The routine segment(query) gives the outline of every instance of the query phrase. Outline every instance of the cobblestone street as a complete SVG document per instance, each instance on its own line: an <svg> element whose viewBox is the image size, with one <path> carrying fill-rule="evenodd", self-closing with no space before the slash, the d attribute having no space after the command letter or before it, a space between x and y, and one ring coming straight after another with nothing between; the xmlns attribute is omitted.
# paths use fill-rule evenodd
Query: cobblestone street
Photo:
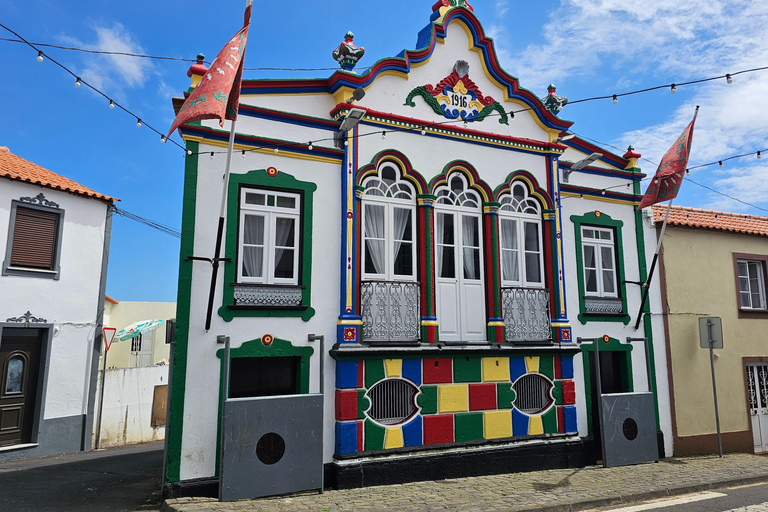
<svg viewBox="0 0 768 512"><path fill-rule="evenodd" d="M323 494L308 493L283 497L223 503L207 498L184 498L166 501L162 511L192 512L237 511L291 512L306 511L355 511L364 510L413 512L557 510L581 510L619 503L625 503L721 487L768 480L768 457L743 454L728 454L721 459L716 456L707 456L664 459L658 463L606 469L594 466L581 469L555 470L423 482L337 491L328 491Z"/></svg>

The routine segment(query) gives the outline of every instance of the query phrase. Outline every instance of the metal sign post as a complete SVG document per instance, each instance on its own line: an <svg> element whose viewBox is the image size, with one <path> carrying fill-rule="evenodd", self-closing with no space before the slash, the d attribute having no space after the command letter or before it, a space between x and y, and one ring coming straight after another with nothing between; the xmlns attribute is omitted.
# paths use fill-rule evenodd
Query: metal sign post
<svg viewBox="0 0 768 512"><path fill-rule="evenodd" d="M104 389L106 369L107 355L116 334L116 328L110 327L103 327L102 330L105 347L103 358L104 358L101 379L99 414L98 414L96 431L95 448L99 450L100 444L100 438L102 418L103 411Z"/></svg>
<svg viewBox="0 0 768 512"><path fill-rule="evenodd" d="M717 395L713 348L723 349L723 344L722 323L720 317L701 317L697 320L699 321L700 347L709 349L714 402L719 458L723 455Z"/></svg>

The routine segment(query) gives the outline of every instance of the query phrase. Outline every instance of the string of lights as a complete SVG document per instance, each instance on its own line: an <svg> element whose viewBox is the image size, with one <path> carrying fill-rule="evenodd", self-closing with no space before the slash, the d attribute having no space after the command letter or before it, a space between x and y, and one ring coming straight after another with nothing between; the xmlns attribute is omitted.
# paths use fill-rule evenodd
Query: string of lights
<svg viewBox="0 0 768 512"><path fill-rule="evenodd" d="M184 146L171 139L166 139L165 135L153 127L142 120L142 118L118 103L106 94L89 83L81 79L78 75L56 60L45 53L33 44L29 42L13 30L0 23L0 27L15 35L20 40L38 52L37 61L42 62L47 58L52 62L75 78L75 86L79 88L84 85L103 97L109 101L109 108L113 109L116 107L135 118L137 127L145 127L159 135L162 143L164 143L168 140L181 149L185 150Z"/></svg>
<svg viewBox="0 0 768 512"><path fill-rule="evenodd" d="M121 52L89 49L77 47L65 46L43 43L34 42L29 43L37 47L43 47L94 54L126 56L130 57L166 61L175 61L196 63L197 59L188 59L176 57L157 56L145 54L141 54L126 52ZM245 67L244 70L253 71L294 71L298 72L319 71L335 71L339 69L338 67L332 68L293 68L271 67L261 67L251 68ZM19 39L0 38L0 41L19 43L26 43L26 41ZM210 61L202 61L206 64L210 65ZM370 69L366 67L357 69L365 70Z"/></svg>
<svg viewBox="0 0 768 512"><path fill-rule="evenodd" d="M129 219L140 223L180 239L182 233L178 230L171 227L148 219L120 208L113 206L115 213Z"/></svg>

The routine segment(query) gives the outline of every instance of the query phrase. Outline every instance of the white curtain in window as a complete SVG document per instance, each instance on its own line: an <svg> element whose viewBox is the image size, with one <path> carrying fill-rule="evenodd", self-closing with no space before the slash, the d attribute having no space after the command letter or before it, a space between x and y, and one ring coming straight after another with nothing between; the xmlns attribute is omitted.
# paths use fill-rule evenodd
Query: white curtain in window
<svg viewBox="0 0 768 512"><path fill-rule="evenodd" d="M474 249L479 243L477 220L475 217L467 216L462 216L463 266L465 278L474 279L479 279L478 265L479 261L479 249Z"/></svg>
<svg viewBox="0 0 768 512"><path fill-rule="evenodd" d="M365 209L365 218L364 235L366 239L366 249L374 268L375 274L386 274L385 263L385 245L384 241L385 237L385 207L380 205L372 205L368 204Z"/></svg>
<svg viewBox="0 0 768 512"><path fill-rule="evenodd" d="M294 219L278 217L275 221L275 269L277 269L281 262L282 257L286 247L294 247ZM291 262L291 268L293 265L291 260Z"/></svg>
<svg viewBox="0 0 768 512"><path fill-rule="evenodd" d="M263 216L251 215L244 215L243 238L244 245L242 255L243 273L243 277L262 277L263 273L263 261L264 227L265 219Z"/></svg>
<svg viewBox="0 0 768 512"><path fill-rule="evenodd" d="M510 281L519 281L520 277L519 273L518 248L517 221L510 219L501 219L502 248L502 270L503 280Z"/></svg>
<svg viewBox="0 0 768 512"><path fill-rule="evenodd" d="M408 209L398 208L394 208L394 256L397 257L401 246L401 241L403 241L405 233L410 221L411 211Z"/></svg>

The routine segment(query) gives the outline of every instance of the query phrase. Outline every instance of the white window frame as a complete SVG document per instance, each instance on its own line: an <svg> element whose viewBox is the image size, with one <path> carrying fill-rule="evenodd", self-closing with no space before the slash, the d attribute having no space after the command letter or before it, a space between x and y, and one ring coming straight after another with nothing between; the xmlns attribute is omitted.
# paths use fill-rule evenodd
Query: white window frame
<svg viewBox="0 0 768 512"><path fill-rule="evenodd" d="M589 225L581 225L581 231L582 271L584 282L584 296L591 297L618 298L619 294L618 272L616 250L616 231L612 228L601 227ZM614 292L606 292L603 280L603 271L602 248L610 248L610 252L612 261L612 270L614 278L613 284L614 288ZM587 290L588 283L587 270L596 270L597 292L591 292ZM587 259L585 255L585 247L593 247L595 254L596 268L587 268ZM601 238L597 239L593 237L589 238L585 237L585 230L589 230L601 233L609 233L611 236L610 240Z"/></svg>
<svg viewBox="0 0 768 512"><path fill-rule="evenodd" d="M541 215L541 210L538 202L534 199L528 197L527 188L519 182L512 185L512 189L516 195L506 194L501 198L502 205L499 209L499 259L502 287L518 287L545 288L544 250ZM525 250L525 232L524 228L526 223L535 224L537 228L538 244L538 259L541 282L530 282L527 278L527 263L526 254L534 252ZM518 280L505 279L503 269L503 257L505 251L510 252L515 250L518 254ZM502 224L504 220L516 222L517 249L504 249L504 243L505 239Z"/></svg>
<svg viewBox="0 0 768 512"><path fill-rule="evenodd" d="M737 268L739 287L739 308L746 310L755 310L762 311L766 310L766 299L763 262L758 260L737 259ZM756 285L760 302L757 306L753 303L752 296L755 292L752 287ZM749 274L750 267L755 268L756 277L754 280L755 284ZM746 292L749 300L749 305L744 305L743 298ZM742 274L742 264L747 273ZM747 290L742 289L742 284L746 284Z"/></svg>
<svg viewBox="0 0 768 512"><path fill-rule="evenodd" d="M280 285L298 285L300 269L299 265L301 221L301 205L302 199L301 194L260 188L244 187L240 190L238 248L238 256L237 277L239 283L267 284ZM242 258L244 253L243 247L245 220L246 216L258 216L264 218L264 249L262 261L262 277L243 276ZM279 217L294 220L293 261L293 278L278 278L274 276L276 263L275 258L276 242L274 238L277 232L276 225ZM268 203L268 196L275 196L275 202L274 206L247 204L245 200L248 193L265 194L265 203ZM277 207L277 197L289 198L294 200L294 207Z"/></svg>
<svg viewBox="0 0 768 512"><path fill-rule="evenodd" d="M400 178L400 171L394 164L386 163L381 166L379 173L385 168L393 168L396 173L396 180L389 185L381 179L379 175L366 179L362 185L376 194L363 192L361 204L362 225L361 234L361 275L363 280L374 281L386 281L417 282L417 254L416 250L417 236L415 193L412 186ZM370 237L366 237L365 224L367 220L366 209L371 206L382 206L385 210L385 252L384 273L377 273L367 272L365 263L368 249L366 241ZM395 229L394 212L396 208L409 210L412 237L411 246L412 273L408 275L395 274L394 267L396 258L395 249ZM387 197L387 193L383 189L387 189L391 197Z"/></svg>

